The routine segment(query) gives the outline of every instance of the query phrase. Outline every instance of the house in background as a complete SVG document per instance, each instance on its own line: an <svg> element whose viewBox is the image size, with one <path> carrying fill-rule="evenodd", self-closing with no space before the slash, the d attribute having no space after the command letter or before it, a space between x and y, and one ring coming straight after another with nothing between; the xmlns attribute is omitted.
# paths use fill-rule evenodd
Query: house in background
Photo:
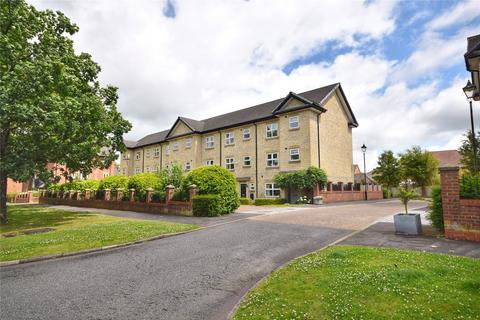
<svg viewBox="0 0 480 320"><path fill-rule="evenodd" d="M203 120L196 120L183 117L179 117L170 129L148 135L137 141L125 141L128 150L121 155L120 174L129 176L143 172L155 172L177 162L187 171L203 165L219 165L228 169L236 176L238 191L242 197L283 197L283 192L274 182L274 178L278 173L298 170L313 166L323 168L331 182L354 182L352 148L352 129L358 126L357 122L340 84L337 83L298 94L290 92L283 98Z"/></svg>
<svg viewBox="0 0 480 320"><path fill-rule="evenodd" d="M464 55L466 65L466 69L471 72L471 82L475 85L477 94L472 98L478 102L480 99L480 94L478 94L480 91L480 34L467 38L467 51Z"/></svg>
<svg viewBox="0 0 480 320"><path fill-rule="evenodd" d="M461 161L462 157L460 153L456 150L442 150L440 151L430 151L430 154L432 154L434 158L438 161L439 165L439 167L461 167Z"/></svg>
<svg viewBox="0 0 480 320"><path fill-rule="evenodd" d="M360 167L356 164L354 164L354 183L363 185L365 180L365 176L363 172L361 172ZM373 172L371 171L366 173L368 174L366 175L367 179L367 184L370 185L376 185L378 184L373 177Z"/></svg>

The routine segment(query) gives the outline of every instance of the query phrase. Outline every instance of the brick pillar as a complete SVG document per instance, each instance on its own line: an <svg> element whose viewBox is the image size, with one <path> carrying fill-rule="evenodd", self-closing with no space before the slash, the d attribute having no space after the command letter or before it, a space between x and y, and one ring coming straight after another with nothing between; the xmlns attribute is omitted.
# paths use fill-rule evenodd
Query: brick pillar
<svg viewBox="0 0 480 320"><path fill-rule="evenodd" d="M146 191L146 203L150 203L152 200L153 193L153 189L151 188L147 188Z"/></svg>
<svg viewBox="0 0 480 320"><path fill-rule="evenodd" d="M86 200L90 200L91 194L91 190L89 189L85 189L85 194L84 199Z"/></svg>
<svg viewBox="0 0 480 320"><path fill-rule="evenodd" d="M327 191L330 191L328 192L332 191L332 182L327 182Z"/></svg>
<svg viewBox="0 0 480 320"><path fill-rule="evenodd" d="M135 200L135 189L131 188L133 189L129 189L129 198L130 202L134 202Z"/></svg>
<svg viewBox="0 0 480 320"><path fill-rule="evenodd" d="M444 167L439 169L440 173L441 184L441 188L442 204L444 221L445 231L445 238L452 238L456 227L457 227L454 220L454 216L460 214L460 196L459 173L459 167Z"/></svg>
<svg viewBox="0 0 480 320"><path fill-rule="evenodd" d="M354 190L354 184L351 182L349 182L348 185L348 190L353 192Z"/></svg>
<svg viewBox="0 0 480 320"><path fill-rule="evenodd" d="M111 190L109 189L104 189L104 200L106 201L110 201L111 195Z"/></svg>
<svg viewBox="0 0 480 320"><path fill-rule="evenodd" d="M68 198L71 199L72 199L74 192L73 190L69 190L68 194Z"/></svg>
<svg viewBox="0 0 480 320"><path fill-rule="evenodd" d="M319 196L321 191L321 188L319 184L317 183L313 188L313 197Z"/></svg>
<svg viewBox="0 0 480 320"><path fill-rule="evenodd" d="M197 195L197 186L194 184L192 184L189 188L189 201L192 202L194 197Z"/></svg>
<svg viewBox="0 0 480 320"><path fill-rule="evenodd" d="M116 199L117 201L121 201L123 200L124 192L123 188L118 188L116 194Z"/></svg>
<svg viewBox="0 0 480 320"><path fill-rule="evenodd" d="M165 200L167 204L172 200L174 194L175 188L173 185L168 185L166 188L165 193L166 191Z"/></svg>
<svg viewBox="0 0 480 320"><path fill-rule="evenodd" d="M81 200L81 192L82 191L78 190L76 192L76 200Z"/></svg>
<svg viewBox="0 0 480 320"><path fill-rule="evenodd" d="M341 192L343 192L343 182L338 182L338 186L339 186Z"/></svg>

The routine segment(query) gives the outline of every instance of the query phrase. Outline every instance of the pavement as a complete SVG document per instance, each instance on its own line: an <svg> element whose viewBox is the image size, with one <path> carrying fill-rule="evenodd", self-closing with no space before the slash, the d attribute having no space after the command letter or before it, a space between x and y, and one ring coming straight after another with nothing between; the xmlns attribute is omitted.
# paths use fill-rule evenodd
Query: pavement
<svg viewBox="0 0 480 320"><path fill-rule="evenodd" d="M245 208L223 220L219 219L202 222L205 228L191 233L112 250L78 256L0 268L1 319L225 319L244 294L261 279L275 269L295 258L336 242L371 225L381 218L402 211L401 202L394 200L319 207L291 207ZM162 220L181 221L189 223L202 218L162 216ZM156 215L129 213L130 217L154 219ZM412 201L410 208L424 207L426 202ZM101 211L96 208L89 211ZM119 213L110 212L113 216Z"/></svg>

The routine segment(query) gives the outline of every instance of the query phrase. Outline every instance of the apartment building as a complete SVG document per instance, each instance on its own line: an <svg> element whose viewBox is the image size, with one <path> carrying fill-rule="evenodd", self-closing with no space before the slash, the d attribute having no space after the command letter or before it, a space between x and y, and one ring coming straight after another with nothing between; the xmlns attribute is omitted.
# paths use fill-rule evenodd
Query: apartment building
<svg viewBox="0 0 480 320"><path fill-rule="evenodd" d="M199 121L179 116L170 129L148 135L137 141L125 141L128 150L121 155L119 174L129 176L143 172L154 172L177 162L187 171L200 166L209 165L219 165L228 169L236 176L239 194L243 197L276 197L283 196L283 192L273 181L276 174L316 166L323 168L332 182L354 182L352 151L352 129L358 125L340 84L336 83L331 85L298 94L291 92L283 98Z"/></svg>

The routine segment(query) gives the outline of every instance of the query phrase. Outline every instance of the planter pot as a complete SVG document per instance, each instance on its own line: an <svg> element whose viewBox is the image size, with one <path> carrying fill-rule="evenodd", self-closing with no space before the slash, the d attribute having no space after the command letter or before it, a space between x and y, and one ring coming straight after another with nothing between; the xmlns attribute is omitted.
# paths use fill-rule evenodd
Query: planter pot
<svg viewBox="0 0 480 320"><path fill-rule="evenodd" d="M412 213L407 214L403 213L395 214L394 217L394 222L395 230L397 234L410 235L417 235L422 233L422 227L421 222L420 213Z"/></svg>
<svg viewBox="0 0 480 320"><path fill-rule="evenodd" d="M323 203L323 198L315 198L314 196L313 200L313 204L318 205L322 205Z"/></svg>

